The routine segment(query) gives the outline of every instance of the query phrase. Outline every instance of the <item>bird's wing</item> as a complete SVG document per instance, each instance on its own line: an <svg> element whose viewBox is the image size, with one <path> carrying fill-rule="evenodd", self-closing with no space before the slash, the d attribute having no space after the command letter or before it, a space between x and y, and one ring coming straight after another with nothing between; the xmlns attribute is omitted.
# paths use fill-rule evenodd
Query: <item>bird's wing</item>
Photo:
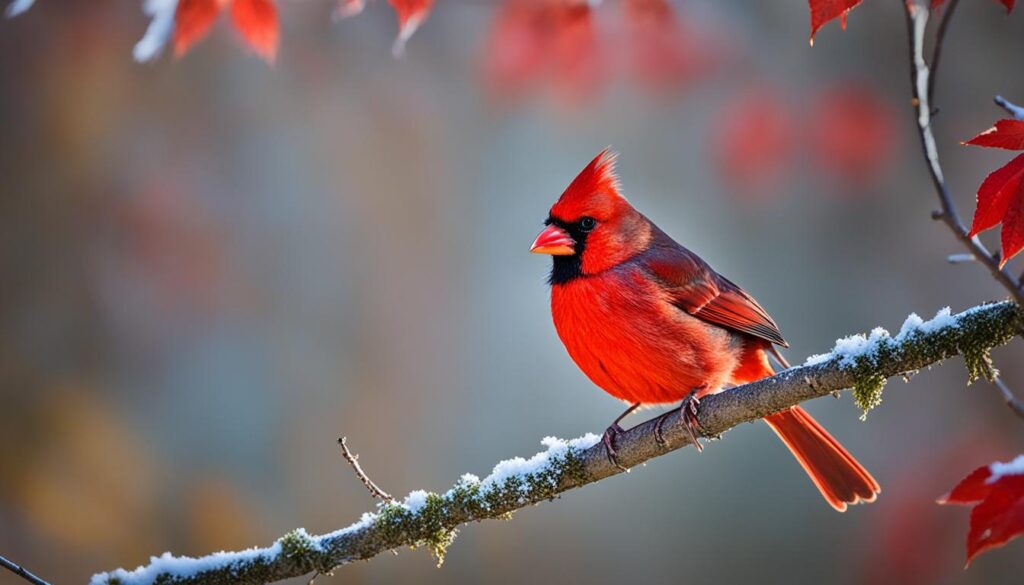
<svg viewBox="0 0 1024 585"><path fill-rule="evenodd" d="M673 242L674 246L660 246L650 252L644 260L644 264L654 277L662 283L671 296L673 304L691 315L713 324L757 337L784 347L788 347L777 325L767 312L744 290L716 272L695 254Z"/></svg>

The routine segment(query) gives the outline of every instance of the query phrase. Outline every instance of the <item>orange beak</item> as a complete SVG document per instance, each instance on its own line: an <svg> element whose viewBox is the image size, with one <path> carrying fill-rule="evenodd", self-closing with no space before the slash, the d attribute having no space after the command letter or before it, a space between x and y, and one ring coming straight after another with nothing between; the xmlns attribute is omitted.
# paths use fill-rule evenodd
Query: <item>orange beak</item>
<svg viewBox="0 0 1024 585"><path fill-rule="evenodd" d="M575 242L566 231L555 225L549 225L537 236L530 249L530 253L553 255L551 256L571 255L575 253Z"/></svg>

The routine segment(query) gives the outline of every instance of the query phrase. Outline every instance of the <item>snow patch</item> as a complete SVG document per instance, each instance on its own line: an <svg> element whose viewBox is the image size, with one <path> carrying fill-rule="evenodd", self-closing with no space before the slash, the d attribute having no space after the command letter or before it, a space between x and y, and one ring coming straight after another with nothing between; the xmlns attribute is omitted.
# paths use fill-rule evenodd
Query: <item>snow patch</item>
<svg viewBox="0 0 1024 585"><path fill-rule="evenodd" d="M132 571L121 569L94 575L90 581L90 585L104 585L112 580L116 580L125 585L152 584L159 575L166 574L172 577L187 577L206 571L220 569L228 566L247 564L258 560L271 561L281 553L281 546L279 542L268 548L253 548L236 552L220 552L197 558L184 556L176 557L167 551L159 557L150 557L150 564L139 567Z"/></svg>
<svg viewBox="0 0 1024 585"><path fill-rule="evenodd" d="M33 5L35 0L14 0L7 5L6 16L9 18L13 18L25 12Z"/></svg>
<svg viewBox="0 0 1024 585"><path fill-rule="evenodd" d="M600 436L588 432L585 436L567 441L549 436L542 439L541 443L546 446L547 450L536 454L528 459L517 457L499 462L488 476L480 482L483 489L503 485L508 479L516 476L521 477L539 472L546 468L553 459L565 456L570 449L584 450L600 442Z"/></svg>
<svg viewBox="0 0 1024 585"><path fill-rule="evenodd" d="M1024 455L1019 455L1010 462L1003 463L999 462L992 463L989 467L991 475L986 481L986 483L994 483L998 481L1003 477L1009 475L1024 475Z"/></svg>
<svg viewBox="0 0 1024 585"><path fill-rule="evenodd" d="M857 359L875 353L882 344L891 343L900 344L917 334L929 334L948 328L958 326L960 317L983 307L976 307L959 315L953 315L949 307L944 307L932 319L925 321L914 312L908 316L895 337L891 336L888 331L881 327L876 327L869 335L859 334L846 337L837 340L833 349L829 353L812 355L805 361L804 366L813 366L837 360L841 367L851 367L856 365Z"/></svg>
<svg viewBox="0 0 1024 585"><path fill-rule="evenodd" d="M424 490L414 490L408 494L401 505L409 511L414 514L418 512L426 505L428 495L428 492Z"/></svg>
<svg viewBox="0 0 1024 585"><path fill-rule="evenodd" d="M142 39L138 41L133 50L133 56L137 62L147 62L159 56L174 30L174 18L178 0L145 0L143 7L144 13L151 17L151 21Z"/></svg>

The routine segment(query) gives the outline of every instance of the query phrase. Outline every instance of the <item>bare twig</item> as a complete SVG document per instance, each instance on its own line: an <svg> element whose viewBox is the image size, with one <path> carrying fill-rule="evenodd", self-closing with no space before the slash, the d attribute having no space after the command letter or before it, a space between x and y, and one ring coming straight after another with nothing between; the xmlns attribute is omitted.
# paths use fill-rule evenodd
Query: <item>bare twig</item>
<svg viewBox="0 0 1024 585"><path fill-rule="evenodd" d="M942 55L942 51L949 24L960 0L950 0L946 6L943 13L936 36L935 45L933 49L931 68L932 73L929 79L928 86L928 91L929 101L934 103L935 90L938 67Z"/></svg>
<svg viewBox="0 0 1024 585"><path fill-rule="evenodd" d="M1024 120L1024 107L1018 106L1001 96L996 96L994 100L996 104L1004 109L1016 119L1020 120Z"/></svg>
<svg viewBox="0 0 1024 585"><path fill-rule="evenodd" d="M1001 283L1018 303L1024 304L1024 289L1019 281L999 266L999 260L975 237L970 236L960 219L944 178L934 137L931 127L931 78L934 73L924 58L924 42L929 13L928 0L899 0L905 7L911 62L911 74L913 97L912 101L917 113L917 125L925 160L942 209L933 212L933 218L942 221L981 264L985 266L996 280ZM944 34L936 40L935 55L940 55ZM944 23L947 27L952 10L948 10Z"/></svg>
<svg viewBox="0 0 1024 585"><path fill-rule="evenodd" d="M342 449L342 454L353 470L356 475L373 497L378 498L385 502L395 502L394 498L375 484L363 470L358 462L358 455L353 453L348 449L346 437L340 437L338 442Z"/></svg>
<svg viewBox="0 0 1024 585"><path fill-rule="evenodd" d="M313 537L300 529L287 534L270 547L235 553L221 553L197 559L175 558L167 554L132 572L119 570L94 576L91 585L207 585L267 583L319 571L325 573L336 567L408 545L427 545L439 556L452 539L456 527L469 522L508 517L511 512L552 499L565 492L623 473L609 460L597 434L572 443L548 439L549 450L528 459L500 463L484 481L467 475L445 493L414 492L401 503L385 504L355 524L327 535ZM814 360L814 364L794 367L768 378L702 398L697 418L707 436L716 436L744 422L753 421L805 401L858 385L877 384L889 377L915 371L971 348L975 351L1006 343L1021 333L1024 322L1024 309L1011 301L978 306L947 320L942 326L927 327L878 341L877 351L861 354L851 366L842 354ZM662 428L665 443L656 439L656 418L619 434L616 445L620 464L630 468L688 445L691 441L676 412L668 416Z"/></svg>
<svg viewBox="0 0 1024 585"><path fill-rule="evenodd" d="M49 585L49 583L35 575L20 565L0 556L0 565L25 580L36 585Z"/></svg>
<svg viewBox="0 0 1024 585"><path fill-rule="evenodd" d="M1020 402L1000 377L995 377L994 383L1000 391L1008 407L1019 417L1024 418L1024 403Z"/></svg>
<svg viewBox="0 0 1024 585"><path fill-rule="evenodd" d="M947 257L947 261L951 264L958 264L962 263L973 262L977 259L971 254L953 254L948 256Z"/></svg>

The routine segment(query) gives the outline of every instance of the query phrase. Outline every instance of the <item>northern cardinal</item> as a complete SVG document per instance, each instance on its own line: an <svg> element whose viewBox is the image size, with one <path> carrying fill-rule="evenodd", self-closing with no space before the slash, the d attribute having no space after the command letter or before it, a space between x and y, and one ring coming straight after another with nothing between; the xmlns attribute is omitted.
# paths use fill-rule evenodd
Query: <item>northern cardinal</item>
<svg viewBox="0 0 1024 585"><path fill-rule="evenodd" d="M614 445L620 420L640 406L667 404L683 400L679 410L696 447L697 409L700 397L775 374L767 356L770 350L785 365L772 344L787 346L775 322L747 291L717 273L697 255L676 242L623 198L614 167L615 156L605 150L581 171L550 210L545 228L532 244L531 252L553 256L550 278L552 314L557 333L575 363L598 386L631 406L605 431L604 442L610 459L618 466ZM874 501L881 488L872 476L824 429L801 407L793 407L764 419L788 447L829 504L838 511L845 511L848 504ZM657 426L659 441L663 441L660 431L664 414Z"/></svg>

